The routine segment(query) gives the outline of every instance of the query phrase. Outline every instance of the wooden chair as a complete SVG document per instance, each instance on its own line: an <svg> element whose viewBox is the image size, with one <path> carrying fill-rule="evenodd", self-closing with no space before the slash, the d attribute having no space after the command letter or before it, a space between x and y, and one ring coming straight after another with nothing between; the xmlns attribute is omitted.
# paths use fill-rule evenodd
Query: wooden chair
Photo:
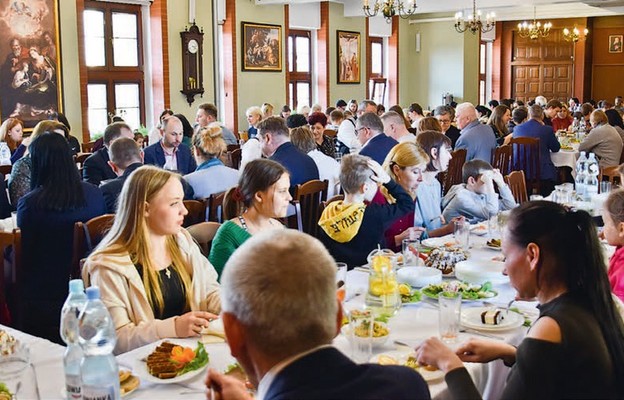
<svg viewBox="0 0 624 400"><path fill-rule="evenodd" d="M520 170L521 171L514 171L504 177L505 181L509 187L515 199L516 203L521 204L524 202L528 201L528 197L525 178L524 171Z"/></svg>
<svg viewBox="0 0 624 400"><path fill-rule="evenodd" d="M195 200L184 200L183 203L187 209L189 213L184 217L183 227L187 227L206 221L206 205L205 201Z"/></svg>
<svg viewBox="0 0 624 400"><path fill-rule="evenodd" d="M70 274L72 278L77 279L81 278L81 271L84 260L95 248L100 242L113 225L115 214L105 214L100 216L95 217L84 223L79 221L74 224L73 249L71 268Z"/></svg>
<svg viewBox="0 0 624 400"><path fill-rule="evenodd" d="M452 152L452 158L449 163L448 170L443 174L438 174L439 176L441 175L441 181L443 193L445 196L452 186L457 184L462 183L462 168L466 160L466 156L467 152L466 149L460 149Z"/></svg>
<svg viewBox="0 0 624 400"><path fill-rule="evenodd" d="M76 163L78 168L81 169L83 166L86 159L94 153L80 153L75 156L75 163Z"/></svg>
<svg viewBox="0 0 624 400"><path fill-rule="evenodd" d="M19 286L21 270L21 233L19 229L15 229L11 232L0 232L0 253L2 256L2 268L0 271L0 324L15 326L19 318L17 311L19 308L19 303L20 293ZM10 254L10 261L4 257ZM12 247L12 251L8 250Z"/></svg>
<svg viewBox="0 0 624 400"><path fill-rule="evenodd" d="M85 153L91 153L93 152L93 148L96 141L92 141L90 142L82 143L81 148L82 152Z"/></svg>
<svg viewBox="0 0 624 400"><path fill-rule="evenodd" d="M221 193L211 194L207 201L207 212L208 216L207 220L214 222L223 223L224 216L223 209L223 202L226 192L219 192Z"/></svg>
<svg viewBox="0 0 624 400"><path fill-rule="evenodd" d="M240 145L238 144L231 144L227 145L227 152L231 152L237 149L240 149Z"/></svg>
<svg viewBox="0 0 624 400"><path fill-rule="evenodd" d="M325 135L329 137L334 138L337 136L337 130L329 129L325 129L323 133Z"/></svg>
<svg viewBox="0 0 624 400"><path fill-rule="evenodd" d="M540 141L536 138L521 137L511 139L510 145L512 146L512 160L511 171L524 171L525 175L525 182L529 193L535 192L540 193L541 184L540 179L541 174L540 169L541 164L540 157Z"/></svg>
<svg viewBox="0 0 624 400"><path fill-rule="evenodd" d="M215 235L221 224L216 222L202 222L197 224L189 226L187 230L199 246L203 254L208 258L212 241Z"/></svg>
<svg viewBox="0 0 624 400"><path fill-rule="evenodd" d="M230 160L231 168L237 169L241 168L240 167L242 156L242 150L239 148L230 152L229 155Z"/></svg>
<svg viewBox="0 0 624 400"><path fill-rule="evenodd" d="M12 170L12 165L0 165L0 174L1 174L6 177L10 175Z"/></svg>
<svg viewBox="0 0 624 400"><path fill-rule="evenodd" d="M498 169L503 176L510 173L510 167L513 153L511 145L503 145L495 148L492 160L492 164L493 168Z"/></svg>
<svg viewBox="0 0 624 400"><path fill-rule="evenodd" d="M328 181L312 180L296 186L294 195L297 220L297 226L299 230L315 237L318 235L318 220L320 216L319 210L321 203L327 199Z"/></svg>

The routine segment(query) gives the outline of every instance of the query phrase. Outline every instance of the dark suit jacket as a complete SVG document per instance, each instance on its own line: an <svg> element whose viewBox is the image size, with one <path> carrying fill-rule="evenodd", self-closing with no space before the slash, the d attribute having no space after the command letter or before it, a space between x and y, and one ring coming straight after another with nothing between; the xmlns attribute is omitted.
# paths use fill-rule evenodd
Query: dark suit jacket
<svg viewBox="0 0 624 400"><path fill-rule="evenodd" d="M560 149L560 144L555 135L551 126L543 125L535 120L531 119L515 127L512 136L513 138L524 137L536 138L540 139L540 179L553 181L557 179L557 172L550 156L550 152L558 152Z"/></svg>
<svg viewBox="0 0 624 400"><path fill-rule="evenodd" d="M311 180L319 180L319 173L316 164L313 159L299 150L290 142L285 142L277 148L273 155L269 158L284 166L290 172L290 180L291 188L298 184L302 184Z"/></svg>
<svg viewBox="0 0 624 400"><path fill-rule="evenodd" d="M454 150L455 146L455 145L460 136L460 130L456 127L452 125L451 125L447 131L446 130L445 134L451 141L451 145Z"/></svg>
<svg viewBox="0 0 624 400"><path fill-rule="evenodd" d="M101 148L86 159L83 165L83 180L99 187L101 181L116 178L116 175L108 164L109 156L107 148Z"/></svg>
<svg viewBox="0 0 624 400"><path fill-rule="evenodd" d="M305 356L289 365L277 374L267 392L264 400L285 400L296 399L300 400L333 399L431 399L428 387L421 375L409 368L401 366L383 366L372 364L356 364L335 348L324 348Z"/></svg>
<svg viewBox="0 0 624 400"><path fill-rule="evenodd" d="M359 154L367 156L376 161L380 164L383 164L385 158L389 152L398 142L392 138L388 136L383 133L381 133L376 136L370 139L368 143L361 149Z"/></svg>
<svg viewBox="0 0 624 400"><path fill-rule="evenodd" d="M176 155L177 159L178 172L182 175L185 175L195 171L197 166L194 158L192 157L190 149L187 145L181 143L178 147ZM144 164L154 165L162 168L165 163L165 158L164 151L159 141L145 148L144 153Z"/></svg>

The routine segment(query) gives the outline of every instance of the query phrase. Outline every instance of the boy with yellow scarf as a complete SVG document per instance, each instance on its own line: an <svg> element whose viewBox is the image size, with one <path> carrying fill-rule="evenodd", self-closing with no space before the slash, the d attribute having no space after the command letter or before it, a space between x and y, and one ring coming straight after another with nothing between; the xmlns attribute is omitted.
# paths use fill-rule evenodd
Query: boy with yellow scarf
<svg viewBox="0 0 624 400"><path fill-rule="evenodd" d="M319 221L319 226L323 229L320 233L320 239L337 261L347 263L349 269L367 263L366 257L371 251L379 246L385 247L384 232L396 219L410 212L414 206L411 198L400 185L393 181L378 163L365 156L354 154L343 157L341 163L340 182L345 194L345 200L330 203L323 212ZM396 200L396 204L369 204L377 191L378 183L384 185L388 191Z"/></svg>

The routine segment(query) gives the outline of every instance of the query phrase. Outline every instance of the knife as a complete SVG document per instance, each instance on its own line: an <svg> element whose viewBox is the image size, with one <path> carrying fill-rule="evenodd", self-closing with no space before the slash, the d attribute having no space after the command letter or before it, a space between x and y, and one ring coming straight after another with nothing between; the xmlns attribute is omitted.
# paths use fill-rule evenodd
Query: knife
<svg viewBox="0 0 624 400"><path fill-rule="evenodd" d="M484 337L499 340L505 340L505 338L500 336L493 335L481 332L477 330L468 328L464 328L459 330L459 332L472 334Z"/></svg>

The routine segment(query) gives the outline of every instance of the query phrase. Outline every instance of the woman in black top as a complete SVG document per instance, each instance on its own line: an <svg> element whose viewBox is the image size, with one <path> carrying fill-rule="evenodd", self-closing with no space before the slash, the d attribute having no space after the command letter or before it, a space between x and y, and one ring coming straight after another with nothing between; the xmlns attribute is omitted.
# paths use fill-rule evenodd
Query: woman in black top
<svg viewBox="0 0 624 400"><path fill-rule="evenodd" d="M511 119L511 112L510 108L504 105L500 105L495 107L488 121L488 125L491 126L496 136L497 144L499 145L503 145L507 136L509 135L508 124Z"/></svg>
<svg viewBox="0 0 624 400"><path fill-rule="evenodd" d="M502 358L508 366L513 364L502 398L534 399L539 398L624 398L624 328L612 297L601 248L591 216L583 211L568 211L559 204L543 201L525 203L512 211L502 242L503 251L506 257L505 268L520 299L537 298L541 314L517 349L505 343L480 340L472 340L458 348L455 354L435 338L429 339L416 349L418 361L435 365L447 373L446 380L453 397L476 398L480 396L462 362L487 362Z"/></svg>

